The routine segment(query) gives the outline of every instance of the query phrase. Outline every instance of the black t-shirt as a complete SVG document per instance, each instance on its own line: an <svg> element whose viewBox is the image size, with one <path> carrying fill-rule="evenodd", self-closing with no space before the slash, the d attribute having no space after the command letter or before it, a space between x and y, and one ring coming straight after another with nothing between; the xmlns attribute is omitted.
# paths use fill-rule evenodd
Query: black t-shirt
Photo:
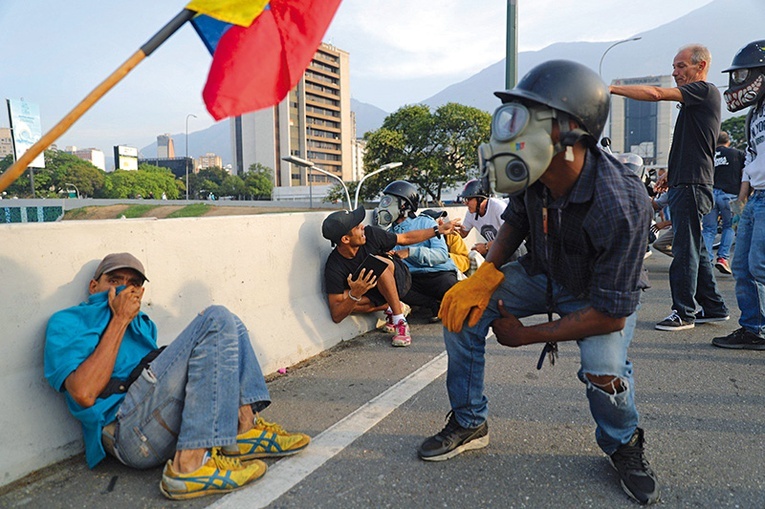
<svg viewBox="0 0 765 509"><path fill-rule="evenodd" d="M745 154L743 151L730 147L721 146L716 149L714 160L715 165L714 174L714 188L720 189L726 193L738 195L740 188L742 177L742 173L745 161Z"/></svg>
<svg viewBox="0 0 765 509"><path fill-rule="evenodd" d="M716 87L709 82L699 81L678 87L683 97L683 103L675 125L668 165L668 187L685 184L713 185L714 153L720 127L721 111L721 97Z"/></svg>
<svg viewBox="0 0 765 509"><path fill-rule="evenodd" d="M355 271L369 254L376 255L384 254L396 247L397 235L391 232L383 230L378 227L368 225L364 228L366 243L359 248L354 258L348 259L341 255L336 248L330 253L325 266L325 290L327 294L341 294L348 288L347 277Z"/></svg>

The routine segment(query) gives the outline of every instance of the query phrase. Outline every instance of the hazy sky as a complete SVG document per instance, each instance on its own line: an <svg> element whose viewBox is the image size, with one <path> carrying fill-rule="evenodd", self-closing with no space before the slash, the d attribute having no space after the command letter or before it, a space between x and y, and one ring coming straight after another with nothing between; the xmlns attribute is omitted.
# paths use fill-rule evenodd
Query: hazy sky
<svg viewBox="0 0 765 509"><path fill-rule="evenodd" d="M507 0L344 0L324 40L350 53L352 97L392 112L402 105L418 102L504 58ZM24 99L40 105L44 132L48 130L168 21L185 6L184 0L0 0L0 98ZM198 117L189 119L190 133L210 126L213 122L200 98L211 58L190 25L184 27L140 65L56 142L59 146L98 147L110 156L113 144L125 144L142 147L154 141L159 133L184 133L188 113ZM585 41L616 41L667 23L713 0L582 0L573 2L557 0L518 0L520 51L535 50L556 42ZM7 111L3 105L0 126L8 127Z"/></svg>

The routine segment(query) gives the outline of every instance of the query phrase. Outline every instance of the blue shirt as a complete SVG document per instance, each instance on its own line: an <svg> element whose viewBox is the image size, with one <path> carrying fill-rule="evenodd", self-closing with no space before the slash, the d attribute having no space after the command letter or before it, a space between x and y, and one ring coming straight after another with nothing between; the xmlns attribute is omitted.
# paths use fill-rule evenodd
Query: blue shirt
<svg viewBox="0 0 765 509"><path fill-rule="evenodd" d="M56 390L64 393L67 405L73 416L79 420L82 426L88 466L93 469L106 455L101 442L101 433L103 426L113 421L126 394L114 394L104 399L98 398L93 406L86 408L79 405L65 390L64 383L67 377L93 353L111 318L111 312L108 302L108 291L92 295L82 304L55 313L48 321L44 354L44 374L50 385ZM141 311L127 328L118 352L112 377L125 379L145 355L157 348L157 328L147 315Z"/></svg>
<svg viewBox="0 0 765 509"><path fill-rule="evenodd" d="M456 266L449 255L447 244L443 238L435 237L419 243L407 246L396 246L393 250L409 249L409 256L403 259L412 274L430 272L457 271ZM414 230L431 229L438 224L430 216L419 216L413 219L408 217L403 221L392 226L391 231L396 234L402 234Z"/></svg>
<svg viewBox="0 0 765 509"><path fill-rule="evenodd" d="M634 173L605 152L591 150L587 152L582 172L568 194L555 200L545 196L548 189L538 180L524 194L511 198L503 217L514 229L527 234L528 254L519 260L530 275L545 273L576 298L587 298L593 308L611 317L620 318L632 314L638 306L640 293L646 286L642 278L642 266L652 214L650 200L643 184ZM544 235L542 213L545 200L548 208L548 234Z"/></svg>

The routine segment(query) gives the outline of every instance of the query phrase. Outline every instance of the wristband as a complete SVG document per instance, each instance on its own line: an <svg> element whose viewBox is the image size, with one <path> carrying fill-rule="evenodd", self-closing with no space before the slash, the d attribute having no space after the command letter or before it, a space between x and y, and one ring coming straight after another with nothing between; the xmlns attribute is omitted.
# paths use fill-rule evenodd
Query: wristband
<svg viewBox="0 0 765 509"><path fill-rule="evenodd" d="M361 300L360 296L359 298L355 297L352 295L350 290L349 289L348 296L351 300L355 302L359 302Z"/></svg>
<svg viewBox="0 0 765 509"><path fill-rule="evenodd" d="M436 225L433 226L433 232L434 230L435 237L440 238L442 237L442 235L439 230L439 227Z"/></svg>

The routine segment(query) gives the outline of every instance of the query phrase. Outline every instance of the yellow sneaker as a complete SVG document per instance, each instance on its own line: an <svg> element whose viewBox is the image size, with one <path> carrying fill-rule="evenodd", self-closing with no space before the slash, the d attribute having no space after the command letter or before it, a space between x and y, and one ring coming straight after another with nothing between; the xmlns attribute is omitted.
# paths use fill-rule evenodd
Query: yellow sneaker
<svg viewBox="0 0 765 509"><path fill-rule="evenodd" d="M200 468L193 472L185 474L174 472L172 460L168 460L164 468L160 488L163 495L170 499L181 500L210 495L226 493L242 488L247 484L262 477L268 468L263 461L253 461L244 466L238 458L232 458L220 455L217 447L213 448L208 458Z"/></svg>
<svg viewBox="0 0 765 509"><path fill-rule="evenodd" d="M270 423L258 417L253 428L247 432L237 436L238 453L223 449L221 453L237 458L242 461L248 461L255 458L276 457L291 455L296 453L307 447L310 442L310 437L302 433L289 433L280 426L274 423Z"/></svg>

